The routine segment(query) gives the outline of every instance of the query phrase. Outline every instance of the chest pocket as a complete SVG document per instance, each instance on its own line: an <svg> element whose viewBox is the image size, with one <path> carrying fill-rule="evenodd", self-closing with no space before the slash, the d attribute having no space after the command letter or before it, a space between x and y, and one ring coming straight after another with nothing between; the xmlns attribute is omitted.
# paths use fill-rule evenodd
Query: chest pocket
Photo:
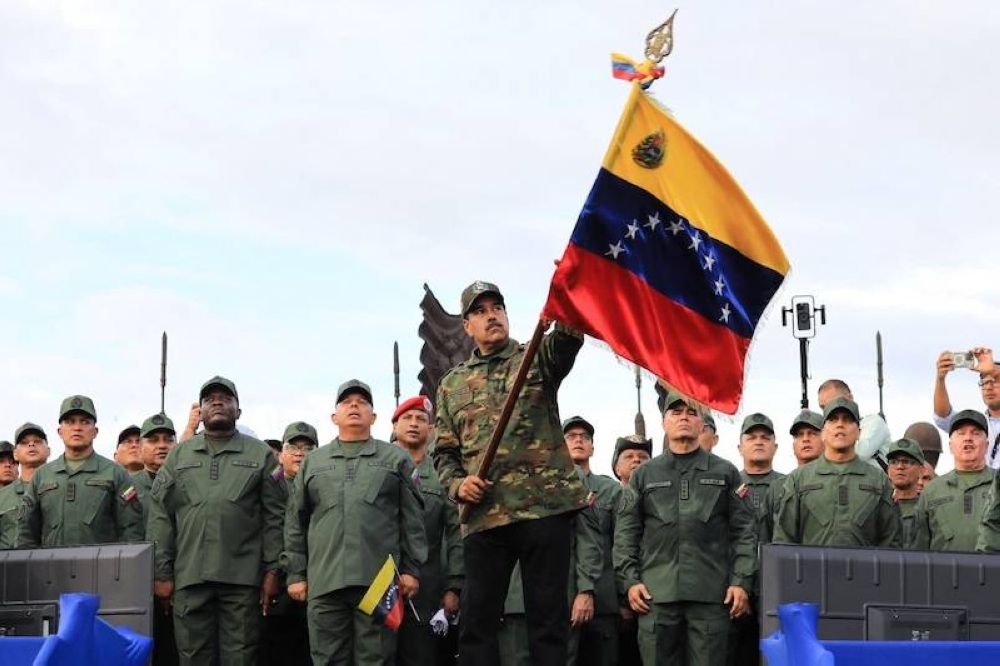
<svg viewBox="0 0 1000 666"><path fill-rule="evenodd" d="M339 506L342 502L343 486L343 481L337 472L337 468L334 464L322 465L309 471L309 476L305 484L305 490L313 512L317 514L321 514L332 508Z"/></svg>
<svg viewBox="0 0 1000 666"><path fill-rule="evenodd" d="M952 524L956 519L960 519L961 507L954 507L956 499L953 495L933 499L928 502L927 510L933 538L951 542L955 536L955 530Z"/></svg>
<svg viewBox="0 0 1000 666"><path fill-rule="evenodd" d="M830 524L834 515L836 498L831 499L825 491L826 483L814 483L800 486L798 490L799 501L801 505L811 518L824 527Z"/></svg>
<svg viewBox="0 0 1000 666"><path fill-rule="evenodd" d="M648 483L643 489L642 501L645 513L655 516L659 521L666 525L671 525L677 523L679 510L677 489L673 481L663 481Z"/></svg>
<svg viewBox="0 0 1000 666"><path fill-rule="evenodd" d="M82 503L83 501L82 519L85 524L92 525L97 518L105 509L114 491L114 481L102 479L88 479L83 484Z"/></svg>
<svg viewBox="0 0 1000 666"><path fill-rule="evenodd" d="M382 496L387 500L388 506L398 506L399 498L399 478L393 473L394 468L388 464L375 461L368 461L366 473L369 477L363 498L368 505L375 505Z"/></svg>
<svg viewBox="0 0 1000 666"><path fill-rule="evenodd" d="M225 490L226 498L232 502L237 503L258 488L260 481L260 463L255 461L241 460L230 460L230 468L226 472Z"/></svg>
<svg viewBox="0 0 1000 666"><path fill-rule="evenodd" d="M191 461L187 462L179 462L176 466L176 486L183 501L190 505L198 505L204 502L205 496L202 486L203 482L208 484L208 480L199 478L202 474L203 461Z"/></svg>
<svg viewBox="0 0 1000 666"><path fill-rule="evenodd" d="M728 484L724 478L701 478L697 480L695 497L699 504L697 515L702 522L709 522L713 516L725 509L725 503L722 499Z"/></svg>
<svg viewBox="0 0 1000 666"><path fill-rule="evenodd" d="M852 512L855 525L862 527L869 525L874 525L880 499L881 491L877 485L866 483L859 483L851 489L855 496L849 499L849 507L841 507Z"/></svg>

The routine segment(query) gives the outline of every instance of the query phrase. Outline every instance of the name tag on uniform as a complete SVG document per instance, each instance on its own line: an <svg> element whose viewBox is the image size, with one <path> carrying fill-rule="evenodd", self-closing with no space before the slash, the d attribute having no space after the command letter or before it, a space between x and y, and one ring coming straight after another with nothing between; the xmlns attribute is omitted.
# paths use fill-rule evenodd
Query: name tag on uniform
<svg viewBox="0 0 1000 666"><path fill-rule="evenodd" d="M947 497L942 497L930 500L928 503L929 506L936 506L954 501L954 497L950 496L945 496Z"/></svg>
<svg viewBox="0 0 1000 666"><path fill-rule="evenodd" d="M194 468L198 468L202 467L202 461L196 461L194 462L180 463L176 465L176 470L179 471L186 469Z"/></svg>
<svg viewBox="0 0 1000 666"><path fill-rule="evenodd" d="M653 482L648 484L644 487L648 490L659 488L668 488L672 486L672 481Z"/></svg>
<svg viewBox="0 0 1000 666"><path fill-rule="evenodd" d="M813 484L807 484L800 486L799 491L803 493L806 492L816 490L820 490L824 488L824 484L820 483L815 483Z"/></svg>
<svg viewBox="0 0 1000 666"><path fill-rule="evenodd" d="M699 484L704 485L726 486L726 479L706 478L699 479Z"/></svg>
<svg viewBox="0 0 1000 666"><path fill-rule="evenodd" d="M391 470L395 469L395 465L391 463L384 462L380 461L373 461L368 462L369 466L382 468Z"/></svg>
<svg viewBox="0 0 1000 666"><path fill-rule="evenodd" d="M859 484L859 489L870 492L874 494L879 494L880 492L879 487L867 484Z"/></svg>
<svg viewBox="0 0 1000 666"><path fill-rule="evenodd" d="M310 476L314 476L327 471L336 469L336 465L330 464L328 465L315 467L310 470Z"/></svg>
<svg viewBox="0 0 1000 666"><path fill-rule="evenodd" d="M44 484L40 485L38 489L38 494L40 494L54 490L59 488L58 482L50 482L52 483Z"/></svg>
<svg viewBox="0 0 1000 666"><path fill-rule="evenodd" d="M109 480L99 479L89 479L85 481L85 485L90 486L95 486L104 488L108 488L113 487L113 482Z"/></svg>
<svg viewBox="0 0 1000 666"><path fill-rule="evenodd" d="M234 466L252 468L256 469L260 467L259 463L254 461L240 460L233 460L232 463Z"/></svg>

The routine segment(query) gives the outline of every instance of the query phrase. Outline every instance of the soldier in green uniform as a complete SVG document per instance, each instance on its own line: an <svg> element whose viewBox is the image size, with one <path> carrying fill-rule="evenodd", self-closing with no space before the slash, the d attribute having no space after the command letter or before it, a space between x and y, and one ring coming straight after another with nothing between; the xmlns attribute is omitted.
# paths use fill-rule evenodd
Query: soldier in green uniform
<svg viewBox="0 0 1000 666"><path fill-rule="evenodd" d="M282 548L282 510L287 496L279 464L265 443L237 431L236 422L241 413L237 389L231 380L216 376L203 384L198 395L204 431L171 450L158 472L151 490L147 538L155 543L154 594L161 603L172 603L176 640L181 665L212 665L217 654L220 665L256 664L261 613L279 593L282 572L278 566Z"/></svg>
<svg viewBox="0 0 1000 666"><path fill-rule="evenodd" d="M0 491L0 550L16 548L19 540L19 521L22 516L23 497L34 475L40 467L46 463L50 453L46 434L40 426L29 422L22 425L16 430L14 440L14 456L18 463L19 477L4 489Z"/></svg>
<svg viewBox="0 0 1000 666"><path fill-rule="evenodd" d="M644 665L724 665L730 618L746 614L757 565L757 532L753 508L747 497L749 493L734 465L702 449L696 441L703 424L702 409L672 391L665 399L664 424L666 451L636 469L622 496L615 536L614 561L619 586L626 591L631 608L639 615L639 643Z"/></svg>
<svg viewBox="0 0 1000 666"><path fill-rule="evenodd" d="M925 462L919 443L914 439L902 438L891 445L887 453L888 475L894 488L893 498L900 512L903 528L902 545L910 548L914 534L915 513L921 491L919 484Z"/></svg>
<svg viewBox="0 0 1000 666"><path fill-rule="evenodd" d="M144 421L140 430L140 459L143 465L143 469L130 475L138 494L138 498L143 508L144 519L143 524L144 533L148 523L150 495L153 483L160 468L166 460L168 454L175 444L176 433L172 420L164 414L155 414Z"/></svg>
<svg viewBox="0 0 1000 666"><path fill-rule="evenodd" d="M777 449L773 420L761 413L754 413L747 416L742 423L738 450L744 462L740 475L742 483L749 489L748 499L753 506L756 514L759 544L770 543L774 525L773 496L775 489L779 489L786 475L773 471L773 462ZM733 620L730 632L727 653L727 662L730 666L759 664L759 644L760 636L759 613L759 582L755 577L753 593L750 598L750 612Z"/></svg>
<svg viewBox="0 0 1000 666"><path fill-rule="evenodd" d="M19 525L19 546L24 547L110 543L142 540L142 508L133 485L123 469L94 451L93 443L98 433L96 412L92 399L76 394L65 399L60 406L58 432L66 448L63 455L38 469L24 495L24 513Z"/></svg>
<svg viewBox="0 0 1000 666"><path fill-rule="evenodd" d="M143 470L143 465L141 451L141 428L137 425L129 425L119 433L115 452L113 457L114 461L123 467L130 476Z"/></svg>
<svg viewBox="0 0 1000 666"><path fill-rule="evenodd" d="M14 446L8 441L4 440L0 442L0 488L7 487L18 478L18 464L15 458L14 451Z"/></svg>
<svg viewBox="0 0 1000 666"><path fill-rule="evenodd" d="M287 589L283 589L272 605L263 621L261 641L261 666L286 666L311 663L306 604L287 595ZM318 435L314 426L302 421L297 421L286 426L282 438L272 449L277 448L284 478L289 494L289 504L295 488L294 481L306 456L318 447Z"/></svg>
<svg viewBox="0 0 1000 666"><path fill-rule="evenodd" d="M378 625L357 607L388 555L392 555L399 573L399 592L404 603L418 594L420 569L427 558L427 538L422 519L422 497L413 482L414 466L409 456L397 446L370 437L375 417L370 387L359 380L348 380L338 388L333 421L338 430L338 438L307 455L295 479L295 486L286 516L285 539L288 568L288 594L294 599L308 602L308 626L313 665L354 664L358 666L388 665L395 662L396 643L394 631Z"/></svg>
<svg viewBox="0 0 1000 666"><path fill-rule="evenodd" d="M420 593L413 601L413 609L408 603L404 610L404 619L399 631L396 660L399 666L430 666L442 659L447 659L446 646L433 632L429 620L442 609L449 620L458 616L461 590L464 583L463 547L457 508L448 498L438 479L427 450L432 433L433 407L427 396L415 396L404 401L397 407L392 418L395 443L409 455L416 468L414 479L424 498L423 521L428 541L428 559L420 571ZM439 657L439 649L445 650Z"/></svg>
<svg viewBox="0 0 1000 666"><path fill-rule="evenodd" d="M569 545L573 513L587 505L587 492L573 465L561 434L557 402L558 388L571 369L583 343L582 336L559 326L543 338L518 397L487 479L475 475L526 349L511 337L504 299L497 285L476 281L461 293L462 324L477 346L470 358L447 373L440 381L436 403L436 445L432 454L439 477L450 498L468 506L467 522L463 525L466 573L460 643L460 665L496 666L499 658L497 633L513 566L519 561L523 575L531 654L534 663L563 664L567 657L569 610L563 588L569 574Z"/></svg>
<svg viewBox="0 0 1000 666"><path fill-rule="evenodd" d="M822 435L824 453L820 458L793 471L786 477L778 507L773 542L809 545L831 545L899 548L902 544L902 526L899 511L892 499L892 485L881 470L857 457L854 448L860 434L860 419L857 404L849 398L839 397L830 401L825 408Z"/></svg>
<svg viewBox="0 0 1000 666"><path fill-rule="evenodd" d="M719 439L717 432L717 427L713 417L707 410L703 415L705 422L702 431L699 436L698 441L699 445L708 452L712 452L714 448L718 445Z"/></svg>
<svg viewBox="0 0 1000 666"><path fill-rule="evenodd" d="M573 416L563 422L563 434L573 460L592 498L592 508L597 518L601 537L602 567L592 594L580 593L571 601L571 625L579 629L579 646L575 663L581 666L615 666L618 661L620 608L612 557L615 523L622 485L611 478L592 473L590 462L594 452L594 426L581 416Z"/></svg>
<svg viewBox="0 0 1000 666"><path fill-rule="evenodd" d="M976 548L981 520L983 516L996 471L986 465L987 438L988 426L984 412L973 410L963 410L954 415L949 428L949 444L954 460L954 470L929 482L920 495L915 512L912 548L920 550L973 552Z"/></svg>
<svg viewBox="0 0 1000 666"><path fill-rule="evenodd" d="M17 544L17 528L21 504L21 495L16 492L17 481L16 466L14 462L14 447L8 441L0 441L0 467L6 467L5 459L9 456L11 463L10 467L14 472L9 482L0 487L0 550L15 548Z"/></svg>
<svg viewBox="0 0 1000 666"><path fill-rule="evenodd" d="M824 424L823 415L803 408L795 418L788 433L792 436L792 444L793 454L796 459L798 468L821 457L824 449L821 435ZM775 503L781 493L772 493Z"/></svg>

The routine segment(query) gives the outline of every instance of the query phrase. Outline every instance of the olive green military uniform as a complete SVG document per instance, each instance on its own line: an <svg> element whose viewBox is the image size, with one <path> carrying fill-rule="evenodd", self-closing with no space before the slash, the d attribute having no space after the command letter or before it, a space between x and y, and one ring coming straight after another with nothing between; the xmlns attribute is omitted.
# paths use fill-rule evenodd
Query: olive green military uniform
<svg viewBox="0 0 1000 666"><path fill-rule="evenodd" d="M583 475L587 489L594 494L592 506L597 515L602 542L603 563L601 573L595 585L595 607L593 619L581 627L580 634L579 663L593 664L597 666L614 666L618 663L620 610L621 602L617 589L613 560L614 535L618 508L622 492L621 484L610 477L590 473Z"/></svg>
<svg viewBox="0 0 1000 666"><path fill-rule="evenodd" d="M892 498L893 486L884 473L856 457L846 463L834 463L822 456L816 460L793 471L786 477L779 503L773 542L809 545L820 545L898 548L902 546L902 525L899 511Z"/></svg>
<svg viewBox="0 0 1000 666"><path fill-rule="evenodd" d="M420 590L413 603L419 617L418 621L408 603L404 608L404 620L398 634L397 666L432 666L435 662L439 642L428 622L441 607L441 600L445 592L450 590L460 594L465 579L462 542L457 506L449 500L429 457L425 457L417 467L417 483L424 502L422 515L428 542L428 554L426 562L420 569Z"/></svg>
<svg viewBox="0 0 1000 666"><path fill-rule="evenodd" d="M904 548L911 548L915 533L916 510L920 497L902 498L896 496L894 500L900 513L903 529L902 544ZM891 469L893 469L894 461L899 458L908 458L916 465L921 466L926 462L919 443L913 439L904 437L892 443L886 454L886 459Z"/></svg>
<svg viewBox="0 0 1000 666"><path fill-rule="evenodd" d="M1000 474L994 474L990 487L985 508L983 512L975 549L981 552L1000 552Z"/></svg>
<svg viewBox="0 0 1000 666"><path fill-rule="evenodd" d="M903 531L902 538L902 546L905 548L912 548L915 535L916 508L919 502L919 497L914 498L894 499L900 513Z"/></svg>
<svg viewBox="0 0 1000 666"><path fill-rule="evenodd" d="M43 465L36 472L24 495L24 513L19 527L21 547L76 545L138 541L144 540L142 510L133 485L126 472L117 464L94 452L74 470L67 463L64 455Z"/></svg>
<svg viewBox="0 0 1000 666"><path fill-rule="evenodd" d="M286 494L280 466L271 450L260 440L238 432L228 439L213 439L201 433L172 449L157 474L150 493L147 539L155 542L155 580L173 580L175 588L173 602L175 633L182 664L212 664L216 643L222 664L254 664L256 657L261 612L259 604L260 586L265 572L278 569L282 546L282 515Z"/></svg>
<svg viewBox="0 0 1000 666"><path fill-rule="evenodd" d="M774 527L774 511L775 505L774 492L780 493L785 475L772 470L764 474L750 474L743 469L740 473L741 481L750 490L747 498L753 506L757 519L758 538L760 543L770 543L773 535Z"/></svg>
<svg viewBox="0 0 1000 666"><path fill-rule="evenodd" d="M19 521L22 514L23 498L26 488L26 484L18 478L10 484L0 489L0 550L12 549L18 547L19 531Z"/></svg>
<svg viewBox="0 0 1000 666"><path fill-rule="evenodd" d="M917 502L912 548L920 550L973 552L976 548L980 530L980 523L988 504L988 496L994 481L995 470L985 467L979 471L963 472L954 470L933 480L925 486Z"/></svg>
<svg viewBox="0 0 1000 666"><path fill-rule="evenodd" d="M423 501L412 479L414 467L408 455L398 447L376 439L344 443L339 438L307 454L295 479L296 489L286 515L285 539L289 584L307 581L310 647L314 664L391 664L395 658L395 633L378 625L356 607L388 555L392 555L400 573L420 578L420 568L427 559L428 545L422 517Z"/></svg>
<svg viewBox="0 0 1000 666"><path fill-rule="evenodd" d="M757 534L755 516L736 468L729 462L699 448L690 454L678 455L668 450L637 468L623 493L615 534L614 561L619 587L626 592L637 583L644 583L652 597L650 612L639 616L639 642L643 664L670 665L725 664L729 624L728 608L722 604L729 586L740 586L750 594L757 566ZM681 650L686 641L686 656Z"/></svg>
<svg viewBox="0 0 1000 666"><path fill-rule="evenodd" d="M469 534L519 521L541 518L580 509L586 505L586 493L562 437L556 397L560 383L568 374L582 345L582 338L557 325L555 330L544 337L517 401L488 476L494 483L480 503L473 505L462 531ZM525 347L510 338L504 348L485 359L476 351L469 359L450 371L440 382L436 404L437 408L435 431L437 439L433 454L436 469L451 498L457 499L457 490L463 479L477 469L525 351Z"/></svg>
<svg viewBox="0 0 1000 666"><path fill-rule="evenodd" d="M137 493L137 498L143 510L143 520L142 522L144 535L148 524L150 497L155 476L156 475L144 469L130 475L130 480Z"/></svg>
<svg viewBox="0 0 1000 666"><path fill-rule="evenodd" d="M597 583L602 571L604 559L599 515L592 507L579 512L575 517L570 548L570 573L567 590L568 600L571 605L578 593L595 593ZM499 637L501 666L532 666L529 650L524 588L519 564L514 566L504 606L504 618ZM579 628L574 628L567 624L569 639L567 666L575 666L578 654Z"/></svg>

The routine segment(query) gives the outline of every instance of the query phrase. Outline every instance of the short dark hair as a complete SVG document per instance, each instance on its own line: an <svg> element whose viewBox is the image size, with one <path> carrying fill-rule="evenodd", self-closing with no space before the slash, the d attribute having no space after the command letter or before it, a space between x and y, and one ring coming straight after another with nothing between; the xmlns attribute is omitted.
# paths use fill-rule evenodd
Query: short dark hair
<svg viewBox="0 0 1000 666"><path fill-rule="evenodd" d="M834 378L825 381L818 387L818 392L823 392L832 389L836 390L841 393L851 393L851 390L848 384L843 380Z"/></svg>

